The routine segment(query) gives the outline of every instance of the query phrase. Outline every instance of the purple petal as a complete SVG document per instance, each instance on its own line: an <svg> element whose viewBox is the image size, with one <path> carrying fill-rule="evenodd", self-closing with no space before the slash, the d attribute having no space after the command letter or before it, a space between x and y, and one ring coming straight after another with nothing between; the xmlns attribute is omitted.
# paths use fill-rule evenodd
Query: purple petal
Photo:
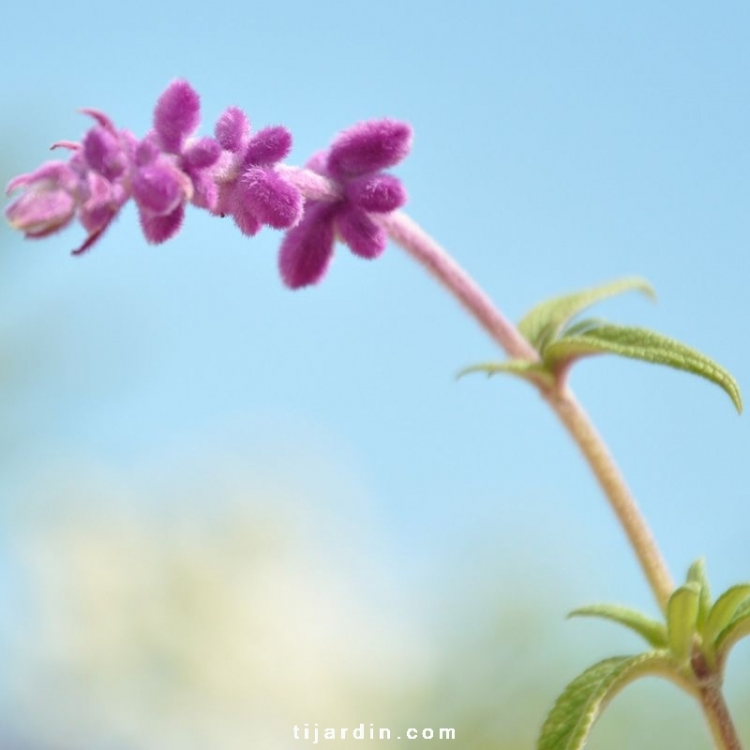
<svg viewBox="0 0 750 750"><path fill-rule="evenodd" d="M331 147L327 164L332 174L340 179L383 169L397 164L408 154L411 145L412 131L409 124L389 119L382 119L357 124L340 134L334 141Z"/></svg>
<svg viewBox="0 0 750 750"><path fill-rule="evenodd" d="M128 163L117 136L105 128L95 127L88 131L83 140L83 152L86 162L90 168L98 172L108 179L113 180L120 176L125 170Z"/></svg>
<svg viewBox="0 0 750 750"><path fill-rule="evenodd" d="M387 174L375 174L353 179L346 185L345 192L346 196L351 203L366 211L378 213L386 213L394 210L406 204L406 192L398 178Z"/></svg>
<svg viewBox="0 0 750 750"><path fill-rule="evenodd" d="M12 179L6 187L6 195L10 195L14 191L20 188L32 188L35 184L44 189L60 188L67 191L73 191L80 180L79 176L70 168L69 164L61 161L50 161L43 164L33 172L20 175Z"/></svg>
<svg viewBox="0 0 750 750"><path fill-rule="evenodd" d="M273 126L261 130L253 136L248 145L243 161L244 165L269 165L284 159L290 151L292 146L292 137L290 132L282 126Z"/></svg>
<svg viewBox="0 0 750 750"><path fill-rule="evenodd" d="M218 141L210 137L206 137L198 140L187 147L183 154L184 165L190 170L197 169L204 169L213 165L217 162L221 153L221 147Z"/></svg>
<svg viewBox="0 0 750 750"><path fill-rule="evenodd" d="M192 203L197 206L212 211L216 208L218 200L219 191L217 186L211 175L203 171L191 174L194 193L193 191Z"/></svg>
<svg viewBox="0 0 750 750"><path fill-rule="evenodd" d="M287 232L280 249L279 260L279 268L283 281L288 287L295 289L316 283L325 275L333 255L334 235L332 218L335 210L330 204L314 203L306 207L304 219L298 225Z"/></svg>
<svg viewBox="0 0 750 750"><path fill-rule="evenodd" d="M215 136L224 149L234 152L238 151L249 134L250 130L250 124L246 116L242 110L236 107L230 107L220 116L215 128Z"/></svg>
<svg viewBox="0 0 750 750"><path fill-rule="evenodd" d="M63 228L72 220L76 209L76 202L70 194L62 190L37 190L31 189L8 206L5 210L6 217L13 228L20 230L31 236L45 236Z"/></svg>
<svg viewBox="0 0 750 750"><path fill-rule="evenodd" d="M252 206L238 201L235 204L232 214L235 223L242 233L248 236L254 236L262 227L262 222L255 214Z"/></svg>
<svg viewBox="0 0 750 750"><path fill-rule="evenodd" d="M180 205L173 211L167 215L159 216L155 216L146 211L139 209L139 213L142 230L148 242L155 244L159 244L173 237L179 230L184 218L184 206Z"/></svg>
<svg viewBox="0 0 750 750"><path fill-rule="evenodd" d="M341 238L355 254L363 258L372 259L377 257L384 251L387 244L387 236L384 230L377 225L365 212L352 206L346 206L339 211L336 216L336 228Z"/></svg>
<svg viewBox="0 0 750 750"><path fill-rule="evenodd" d="M81 222L90 235L102 230L112 219L119 207L114 199L112 187L107 179L96 173L90 173L88 178L89 196L81 208L79 216Z"/></svg>
<svg viewBox="0 0 750 750"><path fill-rule="evenodd" d="M133 195L139 206L156 215L164 215L172 213L175 209L186 198L185 179L189 184L189 178L168 164L156 162L155 164L143 167L137 170L133 179ZM192 192L192 184L189 188Z"/></svg>
<svg viewBox="0 0 750 750"><path fill-rule="evenodd" d="M238 200L246 202L253 207L253 212L263 224L267 224L276 229L286 229L297 223L302 216L303 204L303 199L299 190L279 176L272 168L255 168L248 169L243 175L238 186Z"/></svg>
<svg viewBox="0 0 750 750"><path fill-rule="evenodd" d="M155 134L152 132L136 144L134 151L134 162L136 167L142 167L156 162L161 153L159 146L155 141Z"/></svg>
<svg viewBox="0 0 750 750"><path fill-rule="evenodd" d="M327 167L327 162L329 153L328 150L320 150L312 155L305 164L305 167L323 176L330 176Z"/></svg>
<svg viewBox="0 0 750 750"><path fill-rule="evenodd" d="M198 127L200 112L200 100L196 91L185 80L178 80L171 83L160 97L155 107L153 120L154 128L158 134L165 149L173 153L179 153L183 140L187 137Z"/></svg>

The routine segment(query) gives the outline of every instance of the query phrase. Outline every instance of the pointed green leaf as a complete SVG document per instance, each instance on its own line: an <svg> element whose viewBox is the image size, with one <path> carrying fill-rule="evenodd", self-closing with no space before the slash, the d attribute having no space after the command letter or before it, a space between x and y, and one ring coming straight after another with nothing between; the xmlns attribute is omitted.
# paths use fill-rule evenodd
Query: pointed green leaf
<svg viewBox="0 0 750 750"><path fill-rule="evenodd" d="M544 360L551 370L563 363L588 355L610 353L658 364L662 364L698 375L717 384L730 396L738 411L742 412L742 402L739 387L731 374L708 357L689 347L674 340L648 330L640 328L605 324L577 335L565 335L550 344L544 351Z"/></svg>
<svg viewBox="0 0 750 750"><path fill-rule="evenodd" d="M733 618L727 627L725 627L716 639L715 648L718 653L726 653L740 640L750 634L750 600L747 600L739 606Z"/></svg>
<svg viewBox="0 0 750 750"><path fill-rule="evenodd" d="M457 379L472 373L484 373L490 376L497 374L511 374L531 381L538 382L541 380L546 384L550 385L554 382L553 377L547 370L543 364L536 362L530 362L526 360L515 359L502 362L494 363L483 363L467 367L463 369L457 374Z"/></svg>
<svg viewBox="0 0 750 750"><path fill-rule="evenodd" d="M676 589L670 597L667 607L667 628L670 651L679 662L686 662L691 657L693 636L696 630L700 593L698 583L688 583Z"/></svg>
<svg viewBox="0 0 750 750"><path fill-rule="evenodd" d="M549 341L553 340L570 320L586 308L606 298L634 290L641 291L653 298L655 294L652 287L645 280L638 278L626 278L543 302L533 308L519 322L518 329L527 340L541 352Z"/></svg>
<svg viewBox="0 0 750 750"><path fill-rule="evenodd" d="M709 646L714 644L718 635L727 627L734 618L740 606L750 599L750 584L742 584L731 587L719 597L710 612L703 631L704 641Z"/></svg>
<svg viewBox="0 0 750 750"><path fill-rule="evenodd" d="M637 611L619 605L603 604L597 604L576 609L570 613L568 617L579 616L586 616L599 617L611 620L631 629L643 637L648 643L657 648L667 647L667 632L664 624Z"/></svg>
<svg viewBox="0 0 750 750"><path fill-rule="evenodd" d="M687 579L688 583L695 583L700 587L699 602L699 608L697 620L697 629L702 632L705 623L712 606L710 587L705 569L705 562L702 557L693 563L688 570Z"/></svg>
<svg viewBox="0 0 750 750"><path fill-rule="evenodd" d="M663 652L650 652L635 656L615 657L604 660L587 669L566 687L543 724L537 746L538 750L578 750L584 746L592 726L607 704L626 685L641 676L648 674L661 674L673 678L669 661Z"/></svg>

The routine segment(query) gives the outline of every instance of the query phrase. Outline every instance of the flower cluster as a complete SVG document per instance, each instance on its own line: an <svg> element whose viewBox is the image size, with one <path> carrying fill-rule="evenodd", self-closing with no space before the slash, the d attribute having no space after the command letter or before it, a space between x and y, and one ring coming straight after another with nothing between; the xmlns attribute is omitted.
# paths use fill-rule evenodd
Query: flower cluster
<svg viewBox="0 0 750 750"><path fill-rule="evenodd" d="M23 191L5 211L10 224L30 238L42 238L64 228L77 217L88 236L74 254L86 252L101 236L130 198L135 202L146 241L160 244L179 232L188 203L217 215L230 216L245 235L254 235L263 225L288 230L280 251L280 269L284 283L295 289L321 280L331 260L335 239L345 242L356 255L371 259L383 252L387 238L375 217L404 205L407 196L399 180L381 171L400 162L410 150L411 131L408 125L389 119L358 124L338 136L328 151L317 154L307 165L309 172L328 184L327 197L304 200L304 180L296 184L293 171L280 171L279 164L291 151L292 135L282 126L267 127L252 135L247 117L238 107L230 107L218 118L213 137L195 137L200 118L200 97L185 80L172 82L157 101L153 116L153 128L141 141L128 131L118 129L106 115L96 110L82 110L95 121L80 143L65 141L52 146L72 151L68 161L49 161L33 172L14 178L6 192Z"/></svg>
<svg viewBox="0 0 750 750"><path fill-rule="evenodd" d="M318 153L306 164L309 169L330 179L337 184L340 197L334 201L308 201L302 221L288 231L281 247L279 263L282 278L289 287L296 288L315 283L324 275L332 257L334 242L337 236L358 256L369 259L379 256L385 248L387 240L385 233L370 214L389 213L406 203L406 192L398 179L381 171L398 163L409 153L412 133L409 126L401 122L386 119L361 123L341 133L334 141L328 151Z"/></svg>

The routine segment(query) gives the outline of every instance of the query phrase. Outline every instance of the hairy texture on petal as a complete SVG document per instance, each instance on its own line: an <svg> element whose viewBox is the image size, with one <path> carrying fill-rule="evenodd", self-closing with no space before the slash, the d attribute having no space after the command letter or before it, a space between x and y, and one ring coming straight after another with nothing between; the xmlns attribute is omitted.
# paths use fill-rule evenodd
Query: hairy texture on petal
<svg viewBox="0 0 750 750"><path fill-rule="evenodd" d="M324 176L330 176L327 168L328 152L327 150L320 150L312 155L308 160L305 165L310 170Z"/></svg>
<svg viewBox="0 0 750 750"><path fill-rule="evenodd" d="M386 213L394 210L406 204L406 192L399 179L391 175L383 174L375 174L353 179L346 186L345 194L349 201L366 211L378 213Z"/></svg>
<svg viewBox="0 0 750 750"><path fill-rule="evenodd" d="M190 175L193 186L193 192L192 203L197 206L212 211L217 207L219 189L217 185L210 174L206 172L198 172Z"/></svg>
<svg viewBox="0 0 750 750"><path fill-rule="evenodd" d="M50 161L43 164L33 172L20 175L12 179L6 187L6 195L10 195L14 191L21 188L30 188L36 184L46 189L56 187L69 191L73 190L79 181L79 177L65 162L57 161Z"/></svg>
<svg viewBox="0 0 750 750"><path fill-rule="evenodd" d="M298 189L281 178L273 169L256 167L248 170L243 174L238 187L238 199L251 205L253 212L263 224L267 224L276 229L285 229L291 227L299 221L302 215L303 199Z"/></svg>
<svg viewBox="0 0 750 750"><path fill-rule="evenodd" d="M191 144L186 148L183 154L183 161L185 166L189 169L204 169L214 165L217 161L221 153L221 146L215 139L207 137L202 138Z"/></svg>
<svg viewBox="0 0 750 750"><path fill-rule="evenodd" d="M334 140L329 153L327 165L332 175L341 179L390 167L398 163L408 154L411 145L412 133L410 126L406 123L388 119L382 119L357 124L342 133Z"/></svg>
<svg viewBox="0 0 750 750"><path fill-rule="evenodd" d="M136 166L141 167L155 162L161 153L159 147L155 142L153 133L148 135L135 146L134 153L134 162Z"/></svg>
<svg viewBox="0 0 750 750"><path fill-rule="evenodd" d="M316 283L325 275L333 254L334 238L332 216L334 209L329 204L313 203L306 207L304 218L297 226L287 232L280 249L279 260L279 269L284 282L288 287L295 289Z"/></svg>
<svg viewBox="0 0 750 750"><path fill-rule="evenodd" d="M255 165L261 166L272 164L286 157L292 148L292 137L290 132L282 126L272 126L261 130L253 136L248 145L243 160L244 166Z"/></svg>
<svg viewBox="0 0 750 750"><path fill-rule="evenodd" d="M163 215L171 213L185 198L185 180L189 181L187 177L174 168L167 164L157 163L143 167L137 170L133 179L133 194L137 204L152 214ZM189 189L192 193L192 184Z"/></svg>
<svg viewBox="0 0 750 750"><path fill-rule="evenodd" d="M224 149L234 152L238 151L241 147L245 139L249 136L250 128L250 123L243 111L237 107L229 107L219 118L215 127L215 135L218 141Z"/></svg>
<svg viewBox="0 0 750 750"><path fill-rule="evenodd" d="M193 132L199 124L200 108L200 99L196 91L185 80L178 80L171 83L160 97L154 110L153 125L160 138L162 144L166 150L175 153L179 152L183 140Z"/></svg>
<svg viewBox="0 0 750 750"><path fill-rule="evenodd" d="M62 190L43 190L31 189L8 206L5 210L6 217L13 228L23 231L29 236L38 237L46 236L63 228L70 222L75 214L76 202L70 194Z"/></svg>
<svg viewBox="0 0 750 750"><path fill-rule="evenodd" d="M116 129L114 124L110 118L104 113L99 110L91 108L80 108L78 111L91 117L102 127L113 133L116 133Z"/></svg>
<svg viewBox="0 0 750 750"><path fill-rule="evenodd" d="M347 244L353 253L367 259L377 258L385 250L387 243L387 235L366 213L352 206L346 206L337 213L335 222L336 228L343 242Z"/></svg>
<svg viewBox="0 0 750 750"><path fill-rule="evenodd" d="M141 209L139 211L139 215L142 229L147 241L153 244L159 244L173 237L179 230L184 218L184 206L180 205L173 211L167 215L159 216L155 216Z"/></svg>
<svg viewBox="0 0 750 750"><path fill-rule="evenodd" d="M255 213L252 206L248 204L240 202L237 195L235 197L235 203L232 214L235 223L242 233L248 236L254 236L262 228L262 223Z"/></svg>
<svg viewBox="0 0 750 750"><path fill-rule="evenodd" d="M83 154L88 166L110 180L117 179L126 170L127 160L116 135L103 127L96 127L88 131L83 140Z"/></svg>
<svg viewBox="0 0 750 750"><path fill-rule="evenodd" d="M96 173L90 173L88 177L88 184L89 196L81 208L79 218L82 224L89 234L100 232L112 219L119 207L115 201L111 184L102 176Z"/></svg>

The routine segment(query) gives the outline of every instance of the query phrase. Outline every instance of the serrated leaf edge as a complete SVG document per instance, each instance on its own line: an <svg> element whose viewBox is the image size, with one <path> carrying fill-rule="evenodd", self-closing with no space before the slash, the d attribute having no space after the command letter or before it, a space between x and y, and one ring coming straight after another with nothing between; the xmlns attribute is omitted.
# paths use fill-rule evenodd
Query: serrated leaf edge
<svg viewBox="0 0 750 750"><path fill-rule="evenodd" d="M738 412L742 412L742 399L739 386L733 376L724 368L706 355L680 342L648 329L610 324L606 324L589 330L585 333L572 336L564 335L548 345L544 352L544 362L551 371L582 357L608 353L656 364L661 364L699 376L721 387L731 399ZM636 340L633 344L614 339L615 335L629 336Z"/></svg>
<svg viewBox="0 0 750 750"><path fill-rule="evenodd" d="M631 291L640 291L652 298L656 296L653 288L646 280L639 277L629 277L616 280L541 302L528 311L518 323L518 330L537 350L542 351L546 343L555 338L568 322L574 318L584 310L599 302L611 297Z"/></svg>
<svg viewBox="0 0 750 750"><path fill-rule="evenodd" d="M609 702L625 687L639 677L651 674L664 677L693 692L692 687L675 671L667 651L653 651L635 656L613 657L601 661L586 670L568 684L558 698L543 724L537 744L537 750L579 750L583 748L589 733L595 722ZM569 734L562 738L565 744L543 744L546 736L560 725L550 726L550 722L555 720L555 713L563 709L561 704L570 694L576 684L581 682L590 673L608 663L617 662L611 672L603 677L597 693L587 701L586 709ZM617 674L613 674L617 665L621 666Z"/></svg>

